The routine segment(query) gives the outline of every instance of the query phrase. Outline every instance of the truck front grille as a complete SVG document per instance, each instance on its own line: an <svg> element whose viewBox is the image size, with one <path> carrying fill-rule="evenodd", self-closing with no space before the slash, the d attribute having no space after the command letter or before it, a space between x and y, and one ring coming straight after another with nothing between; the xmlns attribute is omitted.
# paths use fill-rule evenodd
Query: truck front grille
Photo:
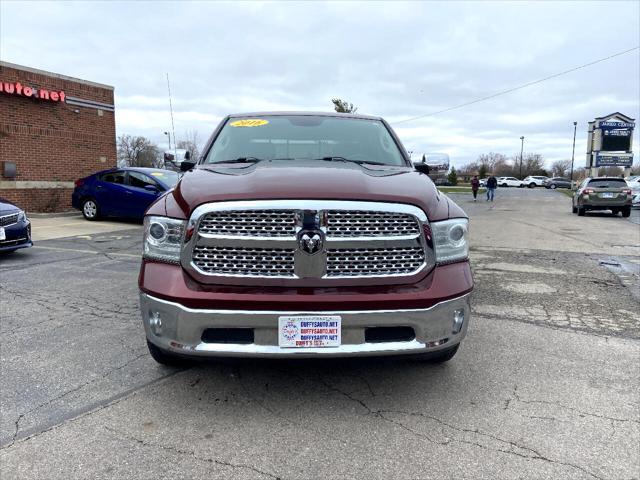
<svg viewBox="0 0 640 480"><path fill-rule="evenodd" d="M294 250L261 248L208 247L204 246L196 246L193 253L193 263L202 271L209 274L243 276L275 277L277 276L294 278Z"/></svg>
<svg viewBox="0 0 640 480"><path fill-rule="evenodd" d="M424 250L418 246L411 248L369 248L347 249L329 249L327 257L327 277L354 276L375 276L406 275L414 272L422 266L425 260Z"/></svg>
<svg viewBox="0 0 640 480"><path fill-rule="evenodd" d="M200 222L199 231L205 234L221 234L245 236L270 237L285 237L295 235L295 212L283 210L256 210L252 211L225 211L213 212L205 215Z"/></svg>
<svg viewBox="0 0 640 480"><path fill-rule="evenodd" d="M415 235L419 234L419 226L416 218L411 215L392 212L360 211L330 211L328 215L327 230L327 236L334 237L365 237L394 236Z"/></svg>
<svg viewBox="0 0 640 480"><path fill-rule="evenodd" d="M206 283L262 285L302 285L327 286L364 279L370 284L398 283L435 265L433 249L424 237L423 227L428 221L423 211L414 206L373 202L322 200L273 200L264 201L222 202L202 205L195 210L190 220L194 233L183 250L181 263L195 278Z"/></svg>

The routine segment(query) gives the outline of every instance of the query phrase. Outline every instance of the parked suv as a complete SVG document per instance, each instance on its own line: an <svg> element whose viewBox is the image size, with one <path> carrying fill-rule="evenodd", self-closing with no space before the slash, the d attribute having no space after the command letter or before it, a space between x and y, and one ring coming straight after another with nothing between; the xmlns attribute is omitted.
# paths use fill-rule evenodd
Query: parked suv
<svg viewBox="0 0 640 480"><path fill-rule="evenodd" d="M452 359L468 329L473 281L468 256L468 217L450 198L439 193L428 176L416 171L395 133L382 118L338 113L262 113L226 116L213 133L200 158L171 191L151 205L144 218L143 258L139 279L141 311L150 354L161 364L176 364L186 357L229 356L278 357L321 357L418 354L437 362Z"/></svg>
<svg viewBox="0 0 640 480"><path fill-rule="evenodd" d="M523 184L528 187L530 188L534 188L539 186L543 186L545 185L545 181L548 180L548 176L527 176L527 177L523 179Z"/></svg>
<svg viewBox="0 0 640 480"><path fill-rule="evenodd" d="M497 182L498 186L503 187L523 187L525 184L520 180L514 177L499 177L498 179L497 177Z"/></svg>
<svg viewBox="0 0 640 480"><path fill-rule="evenodd" d="M572 212L582 216L589 210L611 210L614 215L621 213L623 217L630 217L632 202L632 192L626 182L623 178L609 177L598 177L596 178L586 178L574 194L572 204Z"/></svg>

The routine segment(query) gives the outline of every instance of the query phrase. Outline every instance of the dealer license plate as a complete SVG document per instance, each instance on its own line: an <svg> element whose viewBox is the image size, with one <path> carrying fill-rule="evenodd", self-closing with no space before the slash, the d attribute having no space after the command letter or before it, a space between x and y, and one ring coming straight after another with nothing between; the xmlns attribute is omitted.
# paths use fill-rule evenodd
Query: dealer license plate
<svg viewBox="0 0 640 480"><path fill-rule="evenodd" d="M319 316L279 316L279 346L283 348L307 348L330 347L337 347L341 345L341 316L317 315Z"/></svg>
<svg viewBox="0 0 640 480"><path fill-rule="evenodd" d="M6 235L5 231L3 227L0 227L0 241L6 240Z"/></svg>
<svg viewBox="0 0 640 480"><path fill-rule="evenodd" d="M603 198L612 198L616 195L614 193L608 192L604 192L606 193L602 193L601 196Z"/></svg>

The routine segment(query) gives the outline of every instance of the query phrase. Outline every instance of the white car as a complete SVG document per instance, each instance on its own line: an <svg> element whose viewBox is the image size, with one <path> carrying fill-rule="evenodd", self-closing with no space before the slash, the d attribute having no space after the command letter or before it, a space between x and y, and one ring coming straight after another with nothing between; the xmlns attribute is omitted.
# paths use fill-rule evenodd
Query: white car
<svg viewBox="0 0 640 480"><path fill-rule="evenodd" d="M631 176L626 179L626 182L631 189L632 195L632 206L635 208L640 207L640 176Z"/></svg>
<svg viewBox="0 0 640 480"><path fill-rule="evenodd" d="M545 181L549 179L549 177L545 176L528 176L522 181L524 185L530 188L540 187L545 186Z"/></svg>
<svg viewBox="0 0 640 480"><path fill-rule="evenodd" d="M486 185L487 179L485 178L479 180L479 186L482 187L486 187Z"/></svg>
<svg viewBox="0 0 640 480"><path fill-rule="evenodd" d="M523 187L525 184L520 180L514 177L498 177L497 180L497 185L500 187Z"/></svg>

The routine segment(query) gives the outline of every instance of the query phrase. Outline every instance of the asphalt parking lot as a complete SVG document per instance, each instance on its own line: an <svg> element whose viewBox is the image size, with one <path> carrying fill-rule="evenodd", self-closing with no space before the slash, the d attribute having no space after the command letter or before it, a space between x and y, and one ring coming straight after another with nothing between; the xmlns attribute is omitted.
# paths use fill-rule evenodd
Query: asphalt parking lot
<svg viewBox="0 0 640 480"><path fill-rule="evenodd" d="M152 478L325 479L510 478L632 479L640 477L640 315L640 229L633 222L603 214L571 215L570 200L558 191L500 189L495 203L472 202L469 195L451 195L471 216L472 261L476 283L470 332L458 355L449 364L435 366L401 358L318 361L227 361L204 363L182 371L159 366L148 356L138 309L136 278L139 268L141 225L124 223L121 229L38 241L35 248L0 258L0 386L0 475L1 479Z"/></svg>

